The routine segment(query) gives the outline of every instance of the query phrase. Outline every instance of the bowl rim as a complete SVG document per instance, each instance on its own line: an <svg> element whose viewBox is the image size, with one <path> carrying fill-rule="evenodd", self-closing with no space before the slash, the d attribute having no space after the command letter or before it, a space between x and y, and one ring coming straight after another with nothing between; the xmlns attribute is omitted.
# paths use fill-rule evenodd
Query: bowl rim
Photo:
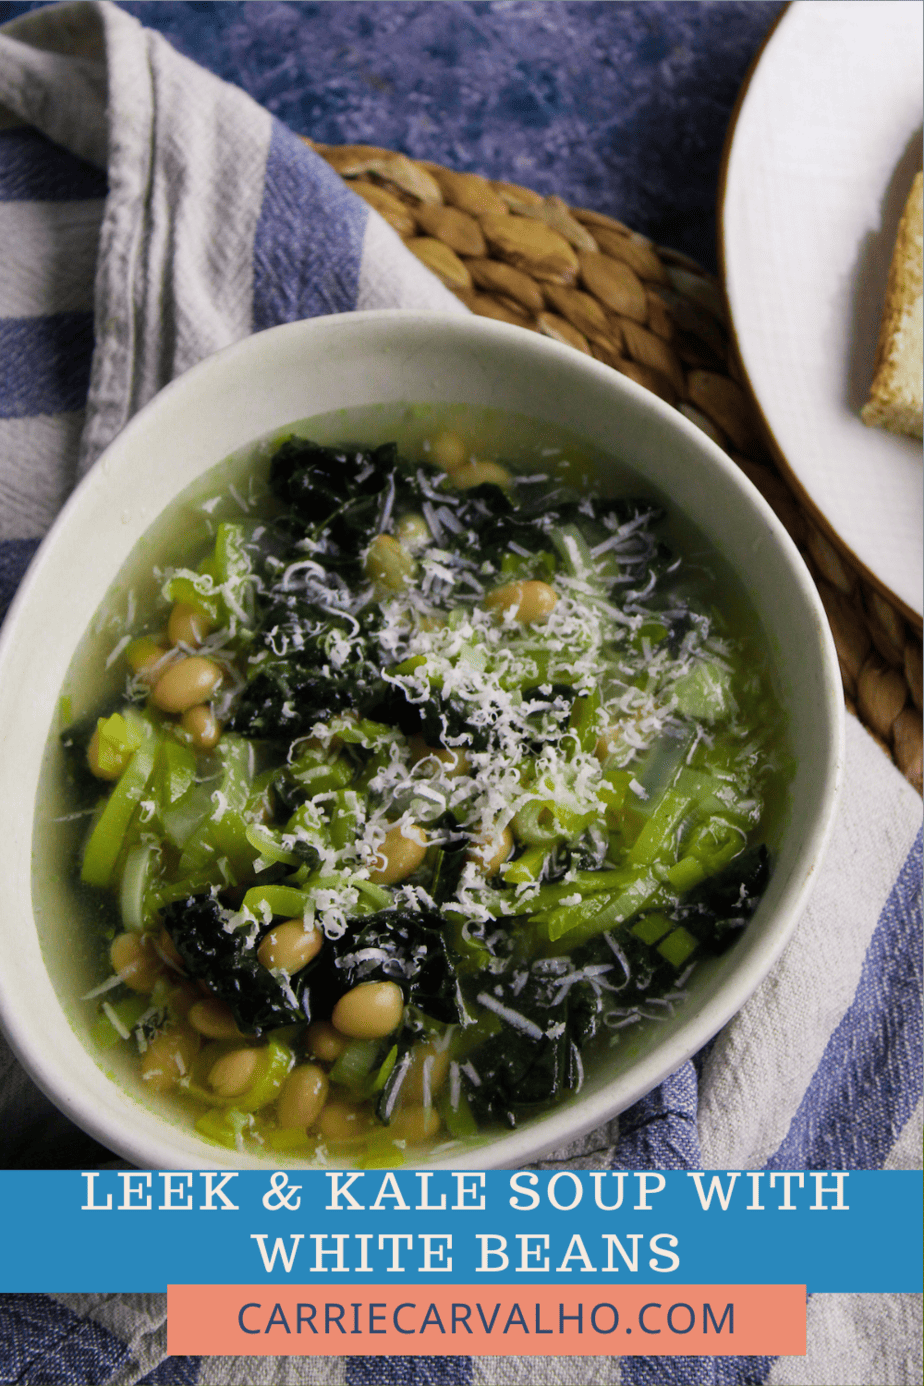
<svg viewBox="0 0 924 1386"><path fill-rule="evenodd" d="M93 482L108 467L130 467L133 437L192 394L220 380L227 364L265 353L268 347L321 341L330 333L412 331L455 333L460 339L495 341L528 358L530 351L579 373L585 372L686 438L759 517L781 555L818 634L817 656L824 696L824 744L818 747L822 773L816 817L801 843L798 860L802 867L784 885L774 913L779 923L756 947L745 976L730 976L718 993L704 999L677 1032L629 1070L644 1073L624 1099L606 1095L624 1078L620 1073L594 1093L579 1095L524 1126L440 1158L415 1163L414 1168L490 1169L526 1163L603 1124L659 1085L714 1036L740 1010L776 962L796 928L832 833L844 766L844 710L836 652L818 592L797 547L769 505L734 462L699 428L667 403L609 367L547 337L475 315L410 309L380 309L312 318L265 329L213 353L168 384L129 421L76 486L34 556L10 606L0 634L0 709L7 695L5 673L32 603L40 599L44 574L62 536L93 501ZM62 1093L54 1058L36 1044L36 1021L28 1006L19 1004L5 972L0 968L0 1023L13 1051L35 1083L70 1120L124 1158L147 1168L269 1168L269 1159L227 1163L225 1151L194 1138L203 1155L178 1147L188 1136L156 1113L125 1130L125 1116L138 1101L105 1074L75 1034L88 1066L119 1096L112 1106L90 1093ZM31 853L35 805L31 805L25 850ZM33 913L30 872L28 912ZM147 522L134 538L137 545Z"/></svg>

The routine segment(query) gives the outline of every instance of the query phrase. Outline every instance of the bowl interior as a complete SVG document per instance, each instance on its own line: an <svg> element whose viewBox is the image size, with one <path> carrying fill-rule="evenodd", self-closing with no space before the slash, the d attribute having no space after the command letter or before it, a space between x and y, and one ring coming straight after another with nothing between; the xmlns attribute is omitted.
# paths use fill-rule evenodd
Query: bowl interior
<svg viewBox="0 0 924 1386"><path fill-rule="evenodd" d="M7 857L7 928L0 942L0 1013L12 1044L38 1083L70 1117L128 1159L143 1166L214 1167L219 1152L177 1122L166 1102L160 1109L131 1097L132 1078L115 1059L107 1072L91 1058L80 1034L84 1024L72 999L93 984L90 959L61 921L69 918L68 886L61 874L62 846L74 826L59 822L36 800L49 729L59 715L58 697L74 652L124 564L140 572L153 561L144 532L182 490L229 454L295 420L322 414L334 442L339 421L355 439L357 411L455 404L553 426L584 439L589 460L611 457L628 469L617 481L664 499L705 538L743 589L761 629L778 692L788 716L795 773L776 831L774 875L745 937L724 957L697 970L687 1000L669 1020L640 1028L618 1052L618 1070L599 1064L578 1097L506 1136L494 1135L464 1151L461 1162L479 1168L520 1163L591 1128L639 1098L700 1047L742 1005L783 948L811 882L830 824L841 761L841 704L836 659L815 589L786 533L753 488L709 440L673 410L607 368L547 339L485 320L414 313L369 313L292 324L258 335L210 359L167 388L118 438L72 497L33 565L7 621L0 650L0 835ZM116 591L109 610L116 627L128 617ZM111 649L114 631L101 625L88 637ZM219 1164L247 1165L253 1158L221 1150ZM459 1153L428 1161L460 1167Z"/></svg>

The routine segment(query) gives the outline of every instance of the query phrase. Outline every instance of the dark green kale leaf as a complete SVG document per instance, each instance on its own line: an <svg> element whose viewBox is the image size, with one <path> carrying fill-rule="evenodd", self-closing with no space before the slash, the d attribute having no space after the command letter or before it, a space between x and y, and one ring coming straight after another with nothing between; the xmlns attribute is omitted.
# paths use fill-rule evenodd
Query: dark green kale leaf
<svg viewBox="0 0 924 1386"><path fill-rule="evenodd" d="M373 448L329 448L301 438L289 438L282 443L272 458L269 477L270 488L289 513L286 527L296 542L310 534L314 545L311 554L330 570L354 581L361 580L361 556L371 541L386 529L391 518L404 509L419 509L424 492L418 474L401 459L393 442ZM301 523L301 533L292 522L294 518Z"/></svg>
<svg viewBox="0 0 924 1386"><path fill-rule="evenodd" d="M311 963L288 986L258 961L256 951L265 928L255 931L255 926L248 924L229 929L226 925L230 914L211 893L186 898L169 903L162 911L164 927L182 957L186 974L192 978L207 981L215 994L228 1004L240 1029L247 1034L260 1035L266 1031L298 1021L309 1022L313 1017L311 991L312 975L321 968Z"/></svg>
<svg viewBox="0 0 924 1386"><path fill-rule="evenodd" d="M401 987L405 1001L435 1020L447 1024L461 1024L467 1015L455 963L447 946L451 932L447 921L439 911L390 909L350 922L349 933L331 942L339 995L363 982L393 981Z"/></svg>
<svg viewBox="0 0 924 1386"><path fill-rule="evenodd" d="M615 930L587 941L566 957L523 959L515 927L511 932L512 950L503 971L486 982L483 976L469 983L471 1009L493 1010L501 1024L496 1031L470 1051L462 1071L469 1103L478 1120L497 1120L512 1127L537 1107L555 1102L581 1086L582 1078L581 1052L598 1031L604 1010L613 1006L628 1015L650 998L660 996L675 987L678 969L658 952L657 944L647 944L631 930L640 917ZM768 876L768 854L763 846L749 849L711 880L703 883L670 916L694 934L703 953L720 953L734 941L756 907ZM491 949L498 957L505 950L492 940Z"/></svg>
<svg viewBox="0 0 924 1386"><path fill-rule="evenodd" d="M326 448L303 438L288 438L272 457L269 479L272 492L288 511L274 521L274 538L259 576L256 630L252 644L249 682L238 699L231 725L240 734L288 741L306 733L317 720L348 709L365 714L386 695L375 634L383 616L375 603L359 607L357 598L368 582L362 570L362 554L395 512L396 497L417 496L421 485L403 466L393 443L369 450ZM337 659L332 656L332 641L340 641ZM291 568L296 578L291 584L283 576ZM342 656L344 639L350 648L346 661ZM287 547L280 550L279 538L285 536Z"/></svg>
<svg viewBox="0 0 924 1386"><path fill-rule="evenodd" d="M408 721L412 719L416 712L417 725L413 730L418 730L428 745L458 744L459 738L465 738L465 744L471 749L478 751L486 750L490 742L490 729L485 726L475 726L470 721L470 707L461 700L446 696L435 690L430 698L421 703L409 703Z"/></svg>
<svg viewBox="0 0 924 1386"><path fill-rule="evenodd" d="M486 750L490 740L490 729L483 726L475 726L469 721L470 707L461 699L444 696L439 690L431 688L430 696L421 701L413 700L402 686L393 682L383 683L379 700L364 707L364 715L373 719L396 727L407 736L419 734L428 745L460 744L460 737L467 749Z"/></svg>
<svg viewBox="0 0 924 1386"><path fill-rule="evenodd" d="M499 1120L512 1128L532 1110L558 1100L579 1088L584 1077L580 1051L596 1035L602 1011L601 995L591 982L582 978L568 959L541 959L491 979L475 1000L486 998L506 1012L510 1019L501 1014L502 1027L474 1049L463 1071L467 1079L467 1097L477 1120Z"/></svg>
<svg viewBox="0 0 924 1386"><path fill-rule="evenodd" d="M572 488L551 478L535 481L523 481L518 484L515 501L496 487L479 487L467 492L457 511L458 518L476 532L484 549L505 553L512 543L533 551L545 546L549 530L575 525L587 534L591 541L602 540L621 526L642 516L647 516L646 529L663 518L664 512L649 501L628 499L602 500L581 496Z"/></svg>
<svg viewBox="0 0 924 1386"><path fill-rule="evenodd" d="M241 694L229 725L232 731L252 738L289 741L308 734L315 723L337 713L358 709L364 686L347 675L340 677L330 677L299 664L279 660L265 664L247 684Z"/></svg>
<svg viewBox="0 0 924 1386"><path fill-rule="evenodd" d="M446 842L438 851L433 875L428 892L438 906L454 898L459 885L461 875L467 860L470 845L467 837L459 837Z"/></svg>
<svg viewBox="0 0 924 1386"><path fill-rule="evenodd" d="M231 724L233 730L254 737L290 740L308 733L315 722L350 709L364 715L381 700L388 687L382 677L375 636L382 619L378 607L363 608L357 615L321 605L296 593L275 593L263 601L250 662L251 675L237 702ZM349 641L349 656L340 664L332 658L332 642L339 637Z"/></svg>
<svg viewBox="0 0 924 1386"><path fill-rule="evenodd" d="M467 1018L456 968L445 943L450 933L448 923L438 911L389 910L347 921L347 929L339 939L328 939L314 961L287 980L259 963L256 949L271 925L242 924L228 928L231 914L213 894L202 894L169 903L162 912L164 927L180 953L188 977L208 981L214 993L229 1005L242 1032L256 1035L298 1021L329 1018L340 997L359 983L393 981L401 988L406 1003L443 1024L458 1024Z"/></svg>
<svg viewBox="0 0 924 1386"><path fill-rule="evenodd" d="M326 447L303 438L291 437L282 442L273 455L269 475L270 489L277 499L311 525L323 523L347 503L366 501L381 494L397 464L397 448L392 442L370 450Z"/></svg>

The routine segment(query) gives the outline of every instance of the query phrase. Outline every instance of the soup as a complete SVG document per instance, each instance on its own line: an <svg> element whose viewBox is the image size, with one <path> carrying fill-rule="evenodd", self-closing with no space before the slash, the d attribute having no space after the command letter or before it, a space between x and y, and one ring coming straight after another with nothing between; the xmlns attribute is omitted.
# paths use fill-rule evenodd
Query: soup
<svg viewBox="0 0 924 1386"><path fill-rule="evenodd" d="M772 867L767 842L786 778L785 729L744 604L656 503L625 484L614 497L577 485L585 461L574 448L536 440L510 464L463 432L422 417L397 443L343 444L292 429L252 451L245 471L197 503L211 534L162 566L147 556L149 599L103 657L93 714L66 728L76 815L87 812L90 827L75 849L80 899L93 904L99 975L85 996L96 1046L129 1054L143 1090L172 1102L208 1141L277 1158L344 1158L361 1165L398 1164L406 1152L518 1125L581 1090L586 1063L616 1063L626 1034L676 1007L692 967L730 947L751 918Z"/></svg>

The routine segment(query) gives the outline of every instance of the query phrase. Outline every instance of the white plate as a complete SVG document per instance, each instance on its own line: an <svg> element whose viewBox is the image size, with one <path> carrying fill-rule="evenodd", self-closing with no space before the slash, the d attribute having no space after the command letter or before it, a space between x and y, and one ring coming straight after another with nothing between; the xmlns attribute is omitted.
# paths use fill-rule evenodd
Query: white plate
<svg viewBox="0 0 924 1386"><path fill-rule="evenodd" d="M725 280L733 325L746 374L790 477L816 516L848 547L876 585L896 598L919 624L922 610L922 472L920 443L865 427L858 416L869 386L886 281L897 224L915 170L921 166L923 6L915 0L793 3L773 32L749 81L731 139L720 218Z"/></svg>

